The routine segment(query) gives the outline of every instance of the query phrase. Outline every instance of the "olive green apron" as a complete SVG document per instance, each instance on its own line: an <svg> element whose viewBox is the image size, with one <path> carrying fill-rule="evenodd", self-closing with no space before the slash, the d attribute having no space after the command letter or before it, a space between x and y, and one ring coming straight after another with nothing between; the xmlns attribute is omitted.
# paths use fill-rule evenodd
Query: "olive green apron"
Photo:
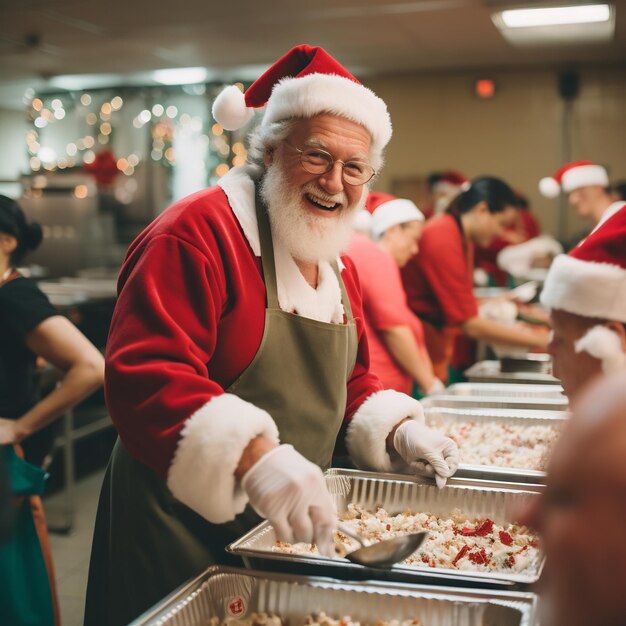
<svg viewBox="0 0 626 626"><path fill-rule="evenodd" d="M242 564L237 558L225 552L225 546L252 528L260 519L249 507L232 522L219 525L211 524L173 497L163 480L148 467L133 459L118 439L105 476L97 516L88 583L85 624L115 626L128 623L188 579L214 563ZM332 265L340 284L347 324L324 323L281 311L278 303L273 245L267 213L257 197L256 207L267 301L264 332L260 346L252 362L227 391L269 412L278 426L281 442L291 444L306 457L324 469L330 465L335 442L344 416L347 398L347 383L356 362L357 334L349 300L337 266Z"/></svg>

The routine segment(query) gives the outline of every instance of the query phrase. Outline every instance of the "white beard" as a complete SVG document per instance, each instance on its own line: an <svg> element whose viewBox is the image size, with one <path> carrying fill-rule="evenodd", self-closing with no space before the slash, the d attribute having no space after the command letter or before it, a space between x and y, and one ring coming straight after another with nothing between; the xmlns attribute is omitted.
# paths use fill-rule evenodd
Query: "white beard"
<svg viewBox="0 0 626 626"><path fill-rule="evenodd" d="M315 183L311 182L300 189L296 188L289 182L281 163L276 162L268 167L261 185L260 193L267 206L273 237L284 246L295 259L306 262L315 263L322 261L330 262L336 259L347 245L352 231L352 224L355 213L364 207L368 189L364 189L360 201L352 206L342 209L337 215L327 218L316 215L303 207L303 193L310 192L331 202L340 202L346 205L346 198L344 193L330 197Z"/></svg>

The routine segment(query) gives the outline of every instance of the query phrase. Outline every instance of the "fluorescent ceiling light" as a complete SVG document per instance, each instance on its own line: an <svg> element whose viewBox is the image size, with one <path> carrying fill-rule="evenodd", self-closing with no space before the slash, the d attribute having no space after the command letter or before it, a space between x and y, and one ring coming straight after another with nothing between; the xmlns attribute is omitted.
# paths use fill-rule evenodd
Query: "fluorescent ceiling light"
<svg viewBox="0 0 626 626"><path fill-rule="evenodd" d="M169 85L181 85L201 83L206 81L208 74L206 69L202 67L193 67L191 68L182 68L157 70L152 73L153 80L162 84Z"/></svg>
<svg viewBox="0 0 626 626"><path fill-rule="evenodd" d="M502 21L508 28L518 28L593 23L610 21L611 13L609 4L591 4L589 5L570 6L505 10L501 12Z"/></svg>

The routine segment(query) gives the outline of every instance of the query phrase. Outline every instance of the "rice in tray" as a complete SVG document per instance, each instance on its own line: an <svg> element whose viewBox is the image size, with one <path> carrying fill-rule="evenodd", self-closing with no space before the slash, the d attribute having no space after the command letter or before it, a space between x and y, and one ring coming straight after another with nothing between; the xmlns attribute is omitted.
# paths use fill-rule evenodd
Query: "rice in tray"
<svg viewBox="0 0 626 626"><path fill-rule="evenodd" d="M513 424L494 421L472 421L438 423L432 427L453 439L459 447L461 463L466 464L518 468L545 471L551 450L560 433L560 425Z"/></svg>
<svg viewBox="0 0 626 626"><path fill-rule="evenodd" d="M372 623L368 623L352 620L351 616L344 616L337 619L330 616L323 612L312 614L307 617L303 624L295 623L291 620L284 620L280 617L273 614L261 613L254 613L249 617L241 619L234 619L222 622L217 618L212 618L207 624L207 626L249 626L422 626L422 622L418 619L402 620L378 620Z"/></svg>
<svg viewBox="0 0 626 626"><path fill-rule="evenodd" d="M499 525L488 518L470 519L460 511L455 511L451 517L442 517L427 512L415 513L408 511L393 516L381 507L374 513L366 511L357 505L349 504L347 513L340 515L345 524L362 536L374 542L422 530L428 530L430 534L418 550L401 564L421 568L442 568L476 572L510 572L518 574L535 573L539 567L540 559L537 536L525 527L513 524ZM277 541L273 551L294 554L318 554L315 545L301 543L293 544ZM338 551L342 556L358 548L357 542L336 530L335 537Z"/></svg>

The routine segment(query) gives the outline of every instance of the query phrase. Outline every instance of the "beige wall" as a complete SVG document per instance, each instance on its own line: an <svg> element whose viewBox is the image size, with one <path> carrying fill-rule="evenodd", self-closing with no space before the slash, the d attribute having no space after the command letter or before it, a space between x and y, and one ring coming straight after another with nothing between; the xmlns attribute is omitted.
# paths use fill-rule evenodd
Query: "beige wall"
<svg viewBox="0 0 626 626"><path fill-rule="evenodd" d="M508 70L494 72L430 74L371 79L366 83L388 103L394 127L394 135L387 151L386 166L375 185L377 189L390 191L393 179L425 175L434 170L449 168L459 169L470 177L485 174L498 175L529 196L533 209L547 232L557 233L559 200L548 200L539 195L536 184L541 177L552 174L560 164L564 105L558 94L557 72L545 70ZM607 165L612 179L626 178L626 72L623 67L582 71L580 95L573 105L570 135L572 159L589 159ZM490 77L496 81L496 97L491 100L480 100L473 95L473 80L479 77ZM570 234L580 229L582 223L569 211L566 230Z"/></svg>

